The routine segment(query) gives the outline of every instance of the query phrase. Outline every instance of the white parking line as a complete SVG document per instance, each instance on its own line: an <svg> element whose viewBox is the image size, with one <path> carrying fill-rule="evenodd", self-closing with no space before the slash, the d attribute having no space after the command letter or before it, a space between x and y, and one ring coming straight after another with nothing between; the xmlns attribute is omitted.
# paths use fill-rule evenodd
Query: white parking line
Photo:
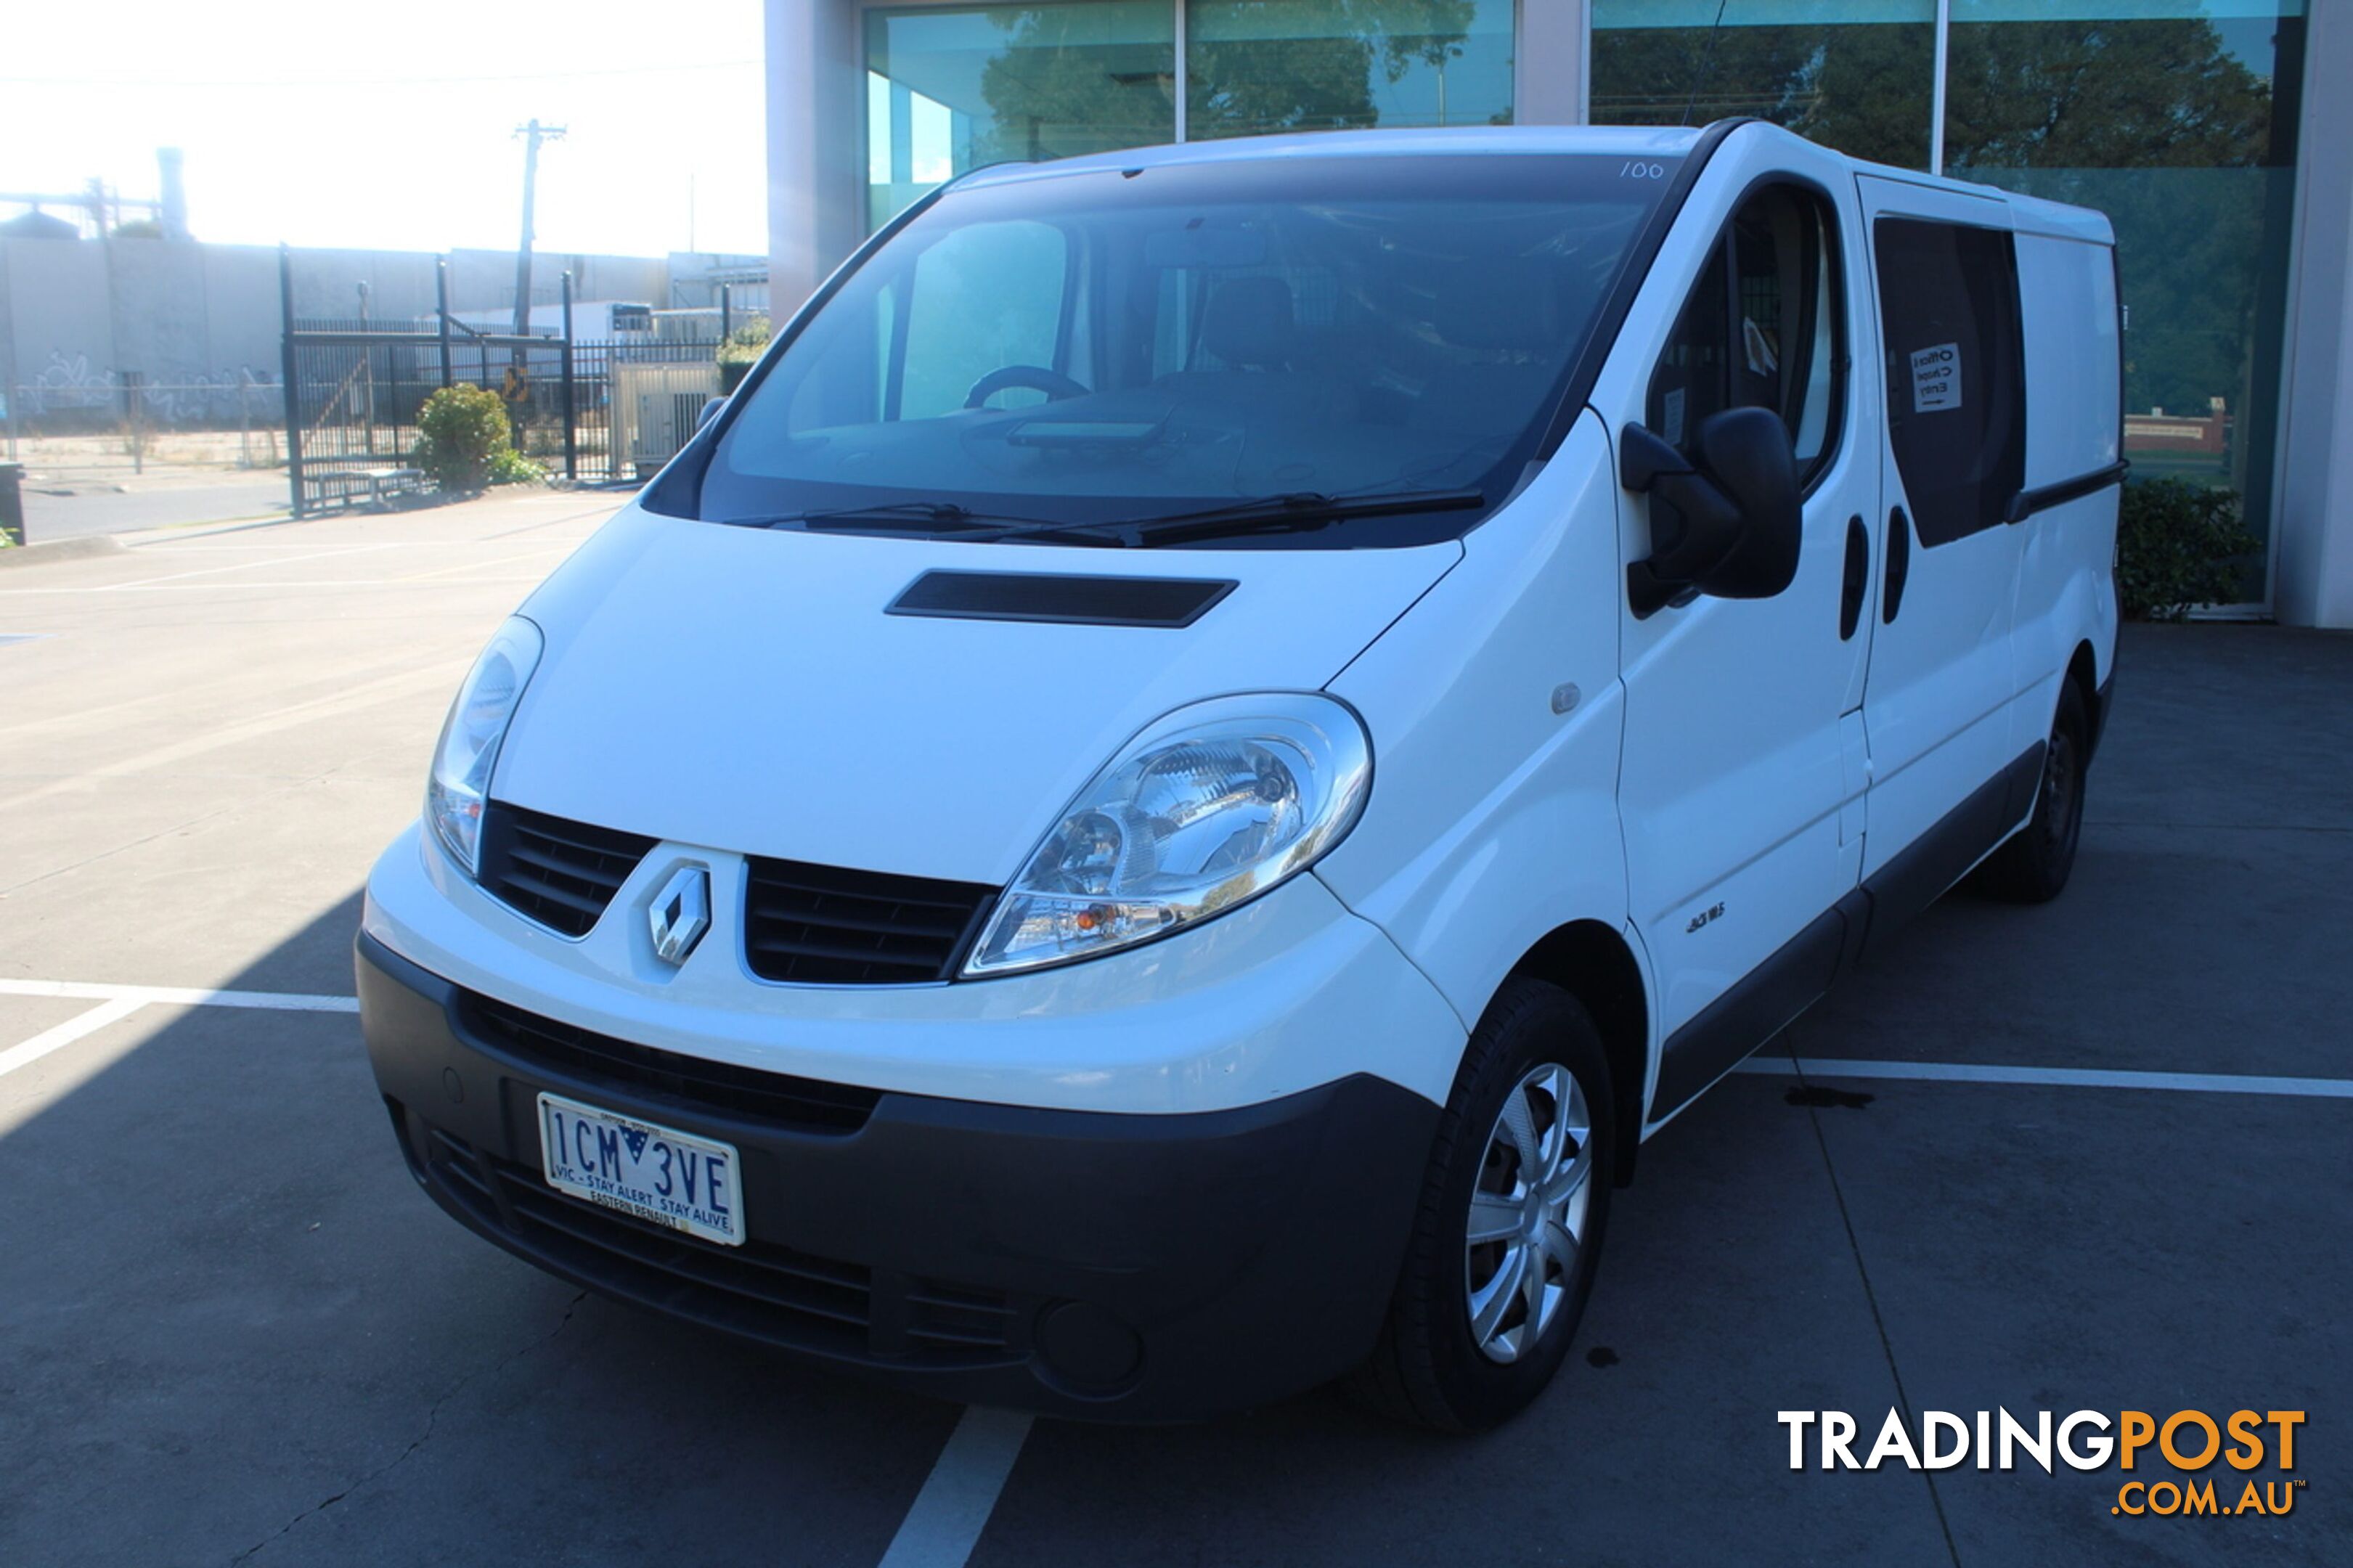
<svg viewBox="0 0 2353 1568"><path fill-rule="evenodd" d="M0 1053L0 1078L28 1065L51 1053L127 1017L146 1005L144 1001L134 997L116 997Z"/></svg>
<svg viewBox="0 0 2353 1568"><path fill-rule="evenodd" d="M93 999L105 999L135 1006L154 1004L182 1005L211 1005L238 1008L357 1014L358 999L350 996L193 988L177 988L0 978L0 995Z"/></svg>
<svg viewBox="0 0 2353 1568"><path fill-rule="evenodd" d="M1879 1060L1824 1058L1795 1058L1795 1070L1806 1078L1868 1079L2070 1087L2111 1088L2318 1098L2353 1099L2353 1079ZM1757 1057L1743 1062L1735 1070L1749 1074L1788 1076L1792 1070L1791 1058Z"/></svg>
<svg viewBox="0 0 2353 1568"><path fill-rule="evenodd" d="M881 1568L963 1568L986 1525L1033 1422L1029 1414L971 1406L966 1408L881 1562Z"/></svg>

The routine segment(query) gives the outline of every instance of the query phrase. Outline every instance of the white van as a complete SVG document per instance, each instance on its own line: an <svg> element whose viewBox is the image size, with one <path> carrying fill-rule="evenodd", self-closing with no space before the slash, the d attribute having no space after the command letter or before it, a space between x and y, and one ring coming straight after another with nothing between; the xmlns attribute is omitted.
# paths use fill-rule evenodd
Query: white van
<svg viewBox="0 0 2353 1568"><path fill-rule="evenodd" d="M414 1174L463 1224L558 1275L669 1314L957 1398L1113 1417L1197 1416L1348 1376L1388 1409L1446 1429L1484 1428L1530 1402L1565 1356L1637 1145L1966 873L2010 898L2049 900L2068 879L2115 650L2120 355L2111 228L2099 214L1852 161L1757 122L1695 130L1476 129L1223 142L974 173L913 205L828 280L688 449L524 603L467 677L433 762L423 818L374 868L357 957L366 1046Z"/></svg>

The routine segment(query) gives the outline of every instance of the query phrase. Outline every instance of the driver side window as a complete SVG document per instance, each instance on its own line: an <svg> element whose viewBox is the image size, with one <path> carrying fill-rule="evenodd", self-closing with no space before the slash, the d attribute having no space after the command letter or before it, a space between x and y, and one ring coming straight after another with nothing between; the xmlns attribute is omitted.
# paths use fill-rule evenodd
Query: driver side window
<svg viewBox="0 0 2353 1568"><path fill-rule="evenodd" d="M1062 336L1068 247L1061 231L1041 222L1018 221L974 225L955 230L922 254L914 268L900 363L888 402L892 417L925 419L962 409L975 384L992 372L1018 364L1055 370ZM1016 387L989 400L1000 407L1043 400L1040 392Z"/></svg>
<svg viewBox="0 0 2353 1568"><path fill-rule="evenodd" d="M1699 424L1724 408L1760 405L1777 412L1790 435L1801 487L1811 482L1836 451L1845 392L1842 298L1836 267L1835 233L1821 198L1799 186L1773 184L1750 195L1724 229L1654 370L1646 398L1646 425L1689 458Z"/></svg>

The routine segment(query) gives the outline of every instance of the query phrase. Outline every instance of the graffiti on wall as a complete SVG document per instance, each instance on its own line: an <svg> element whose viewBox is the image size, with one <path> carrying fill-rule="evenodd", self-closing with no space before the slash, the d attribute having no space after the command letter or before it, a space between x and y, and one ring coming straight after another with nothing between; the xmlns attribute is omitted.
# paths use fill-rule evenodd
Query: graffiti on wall
<svg viewBox="0 0 2353 1568"><path fill-rule="evenodd" d="M241 366L166 379L141 377L137 392L143 419L157 426L230 425L251 419L270 420L278 411L279 375ZM15 388L13 401L19 417L34 418L60 414L126 414L124 379L116 370L92 368L87 354L68 355L52 351L47 365Z"/></svg>

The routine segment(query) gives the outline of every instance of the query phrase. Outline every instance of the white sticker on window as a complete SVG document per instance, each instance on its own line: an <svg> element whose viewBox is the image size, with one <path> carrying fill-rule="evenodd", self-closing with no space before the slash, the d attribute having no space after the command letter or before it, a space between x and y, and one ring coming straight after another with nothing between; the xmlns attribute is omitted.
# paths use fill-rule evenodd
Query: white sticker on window
<svg viewBox="0 0 2353 1568"><path fill-rule="evenodd" d="M1681 446L1683 437L1685 394L1684 389L1678 387L1667 391L1662 397L1662 417L1665 428L1662 433L1663 439L1671 446Z"/></svg>
<svg viewBox="0 0 2353 1568"><path fill-rule="evenodd" d="M1961 370L1957 343L1948 343L1918 350L1910 356L1915 412L1926 412L1960 408L1963 402Z"/></svg>

